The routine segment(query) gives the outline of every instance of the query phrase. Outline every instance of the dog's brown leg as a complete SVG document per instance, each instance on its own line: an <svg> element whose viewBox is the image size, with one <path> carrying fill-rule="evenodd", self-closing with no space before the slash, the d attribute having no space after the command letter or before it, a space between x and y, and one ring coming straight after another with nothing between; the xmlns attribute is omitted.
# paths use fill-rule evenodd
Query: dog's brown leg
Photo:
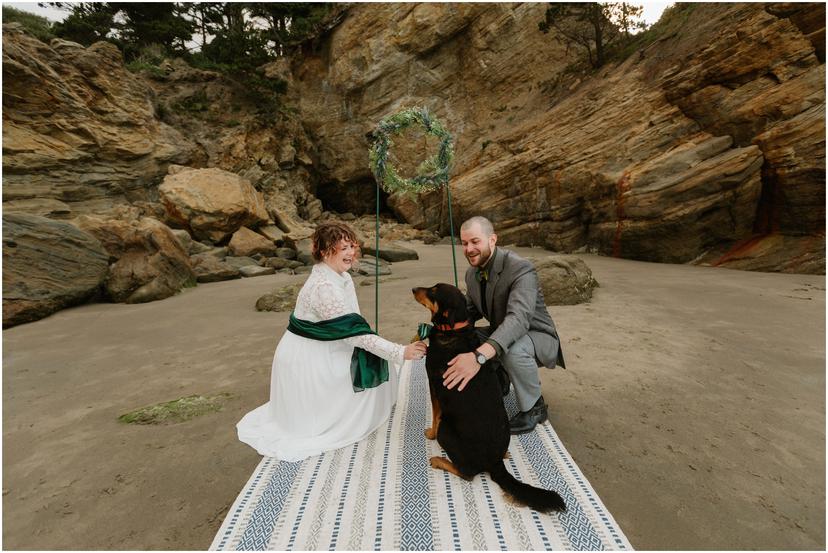
<svg viewBox="0 0 828 553"><path fill-rule="evenodd" d="M436 456L430 458L430 464L432 468L445 470L450 473L458 476L466 480L470 480L472 479L461 473L457 467L449 460L445 458Z"/></svg>
<svg viewBox="0 0 828 553"><path fill-rule="evenodd" d="M424 433L426 438L430 440L436 439L440 421L441 413L440 405L433 388L429 385L432 409L432 427L425 429Z"/></svg>

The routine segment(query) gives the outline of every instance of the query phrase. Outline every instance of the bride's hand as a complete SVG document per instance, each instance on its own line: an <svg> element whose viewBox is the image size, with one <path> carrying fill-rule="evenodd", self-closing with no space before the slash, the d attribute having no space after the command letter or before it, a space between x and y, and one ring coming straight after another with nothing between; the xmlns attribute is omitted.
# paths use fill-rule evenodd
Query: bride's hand
<svg viewBox="0 0 828 553"><path fill-rule="evenodd" d="M426 344L422 341L418 341L405 346L404 354L404 360L418 360L425 356L427 349Z"/></svg>

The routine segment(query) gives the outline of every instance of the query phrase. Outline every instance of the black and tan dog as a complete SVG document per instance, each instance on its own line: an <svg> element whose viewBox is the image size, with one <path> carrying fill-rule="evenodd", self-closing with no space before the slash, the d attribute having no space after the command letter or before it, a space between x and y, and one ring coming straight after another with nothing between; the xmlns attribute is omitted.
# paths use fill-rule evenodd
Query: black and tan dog
<svg viewBox="0 0 828 553"><path fill-rule="evenodd" d="M566 510L565 503L556 492L533 487L516 480L507 470L504 463L510 440L508 417L503 403L500 384L494 370L487 364L470 380L462 391L446 388L443 383L443 376L447 369L447 363L458 354L474 351L481 343L468 319L465 297L459 289L449 284L440 283L430 288L416 288L412 290L416 300L430 310L434 327L430 334L426 365L432 404L432 426L424 432L428 439L437 439L450 458L432 457L430 463L432 467L442 469L468 480L482 472L488 472L496 483L517 502L543 512Z"/></svg>

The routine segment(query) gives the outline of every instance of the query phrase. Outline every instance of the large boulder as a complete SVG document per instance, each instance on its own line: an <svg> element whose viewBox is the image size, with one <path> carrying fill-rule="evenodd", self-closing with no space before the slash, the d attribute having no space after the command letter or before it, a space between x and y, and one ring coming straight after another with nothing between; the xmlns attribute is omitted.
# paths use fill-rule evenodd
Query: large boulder
<svg viewBox="0 0 828 553"><path fill-rule="evenodd" d="M206 239L216 243L223 241L243 226L256 226L269 221L263 196L245 179L233 173L219 169L201 169L177 170L166 176L159 188L160 198L172 223L189 228L193 237L199 240Z"/></svg>
<svg viewBox="0 0 828 553"><path fill-rule="evenodd" d="M242 227L233 234L228 246L231 255L241 257L251 257L256 254L263 254L267 256L273 256L277 255L278 248L273 241L245 227Z"/></svg>
<svg viewBox="0 0 828 553"><path fill-rule="evenodd" d="M566 255L558 255L535 263L538 279L546 305L574 305L589 302L592 297L593 289L598 287L598 283L594 278L590 269L582 259L576 256Z"/></svg>
<svg viewBox="0 0 828 553"><path fill-rule="evenodd" d="M109 256L96 238L66 222L50 220L39 216L15 213L3 213L3 328L43 318L63 308L80 303L94 295L106 278Z"/></svg>
<svg viewBox="0 0 828 553"><path fill-rule="evenodd" d="M142 303L167 298L179 292L183 287L195 285L196 279L188 255L171 229L159 221L148 217L136 219L107 219L96 216L80 216L75 221L79 228L98 238L113 261L105 285L109 297L115 302L132 303Z"/></svg>

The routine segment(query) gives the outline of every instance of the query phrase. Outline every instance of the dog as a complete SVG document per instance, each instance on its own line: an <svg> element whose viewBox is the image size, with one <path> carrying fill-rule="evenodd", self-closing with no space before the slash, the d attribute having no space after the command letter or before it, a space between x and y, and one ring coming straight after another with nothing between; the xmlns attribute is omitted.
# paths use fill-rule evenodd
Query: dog
<svg viewBox="0 0 828 553"><path fill-rule="evenodd" d="M449 284L440 283L428 288L420 287L411 289L415 299L430 311L433 327L430 334L426 362L432 408L432 426L424 431L427 439L436 439L449 457L431 457L430 464L433 468L445 470L467 480L482 472L488 472L493 480L516 502L540 512L565 511L566 507L562 498L556 492L527 485L514 478L505 465L510 438L508 415L503 403L501 385L495 372L489 363L485 364L461 391L446 388L442 381L449 361L459 354L473 351L482 345L473 325L469 322L465 296L458 288Z"/></svg>

